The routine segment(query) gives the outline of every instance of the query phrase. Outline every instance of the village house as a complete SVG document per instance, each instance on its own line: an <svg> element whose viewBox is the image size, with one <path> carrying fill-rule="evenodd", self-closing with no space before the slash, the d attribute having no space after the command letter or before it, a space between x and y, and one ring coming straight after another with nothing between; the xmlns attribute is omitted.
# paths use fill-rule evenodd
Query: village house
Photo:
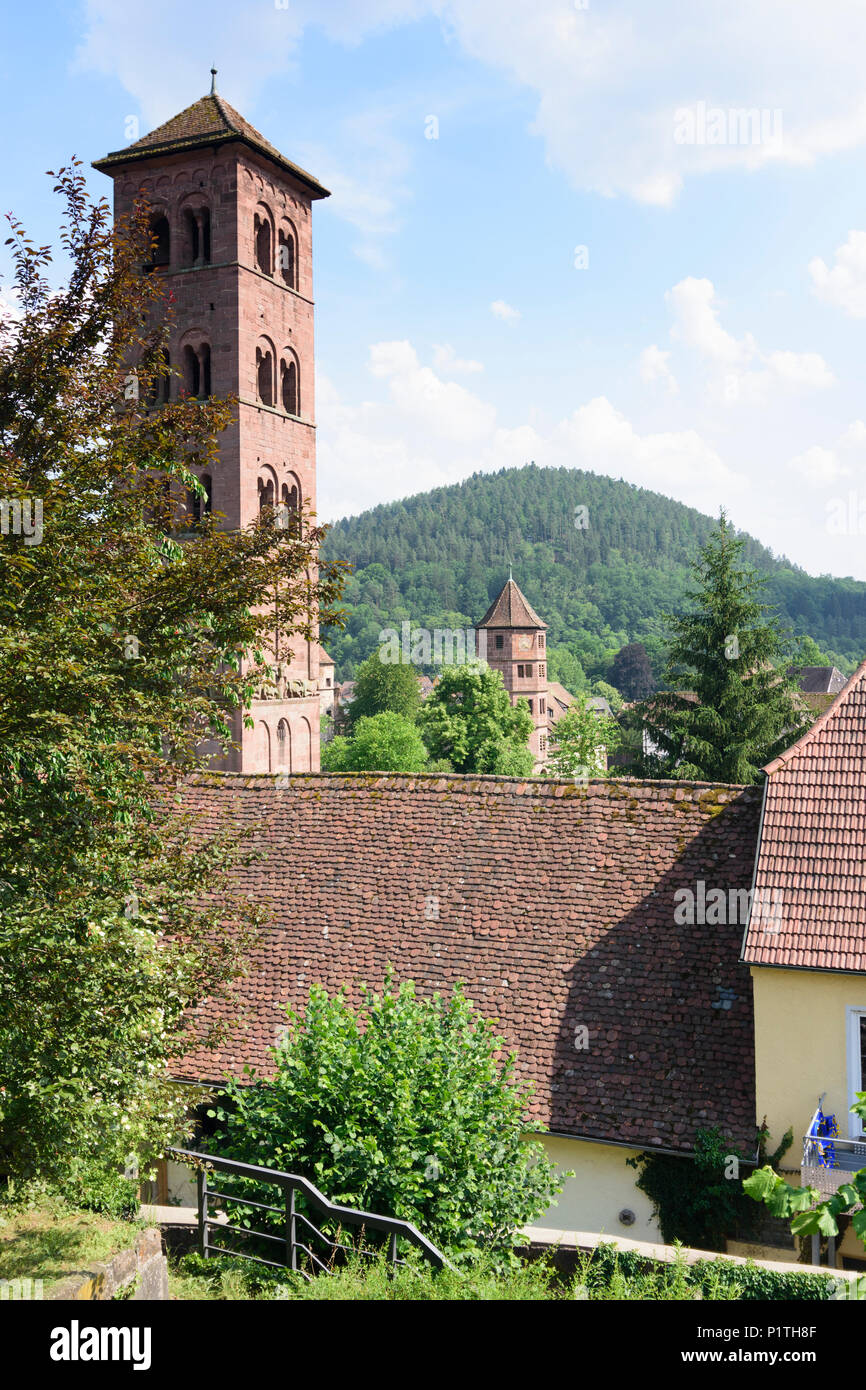
<svg viewBox="0 0 866 1390"><path fill-rule="evenodd" d="M769 921L750 921L741 956L751 971L754 992L756 1102L777 1137L791 1125L795 1143L787 1158L787 1177L832 1193L845 1179L846 1172L866 1166L866 1131L861 1120L849 1112L857 1092L866 1089L866 661L805 735L767 767L755 875L755 892L772 893L781 908ZM834 1116L839 1135L832 1143L815 1141L814 1122L818 1112ZM849 1228L839 1246L842 1259L864 1259L863 1245Z"/></svg>
<svg viewBox="0 0 866 1390"><path fill-rule="evenodd" d="M683 925L676 920L677 893L704 881L728 891L750 889L761 801L760 789L671 782L591 781L587 787L545 780L429 775L324 774L284 778L222 774L196 779L184 795L205 828L221 822L251 827L263 860L239 871L245 893L267 905L274 916L239 986L238 1031L218 1053L191 1053L181 1070L184 1079L219 1081L251 1064L267 1076L288 1003L300 1009L314 980L330 989L381 984L388 964L425 994L463 982L468 996L486 1016L497 1019L508 1048L517 1049L519 1076L534 1086L531 1117L548 1131L543 1142L559 1165L576 1173L541 1224L658 1238L651 1208L626 1160L646 1148L689 1158L698 1128L718 1125L742 1153L755 1149L752 988L748 969L738 959L743 924Z"/></svg>

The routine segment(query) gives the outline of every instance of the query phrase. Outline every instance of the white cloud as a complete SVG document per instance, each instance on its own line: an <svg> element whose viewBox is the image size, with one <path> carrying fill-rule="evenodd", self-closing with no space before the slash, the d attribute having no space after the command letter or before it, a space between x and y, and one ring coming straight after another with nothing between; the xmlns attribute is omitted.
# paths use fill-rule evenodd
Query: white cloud
<svg viewBox="0 0 866 1390"><path fill-rule="evenodd" d="M853 421L830 448L819 445L813 446L791 458L787 466L806 480L811 486L818 487L833 484L845 477L852 476L855 470L852 464L856 461L862 469L866 463L866 424L860 419ZM848 455L848 462L839 455ZM862 457L852 459L859 452Z"/></svg>
<svg viewBox="0 0 866 1390"><path fill-rule="evenodd" d="M652 344L641 352L639 363L640 378L645 382L652 383L659 381L663 382L671 393L676 393L678 389L678 384L669 366L670 352L662 350L656 344Z"/></svg>
<svg viewBox="0 0 866 1390"><path fill-rule="evenodd" d="M484 368L483 363L472 359L464 359L457 356L453 347L449 344L434 345L433 356L433 366L445 375L465 375L483 372Z"/></svg>
<svg viewBox="0 0 866 1390"><path fill-rule="evenodd" d="M375 343L370 350L370 369L373 375L387 381L392 404L405 421L443 441L471 444L488 436L494 425L495 409L457 383L442 381L431 368L422 366L412 345L408 341Z"/></svg>
<svg viewBox="0 0 866 1390"><path fill-rule="evenodd" d="M672 288L665 296L674 317L671 336L715 363L731 366L744 365L755 355L755 341L748 334L739 342L719 324L715 288L710 280L687 277Z"/></svg>
<svg viewBox="0 0 866 1390"><path fill-rule="evenodd" d="M840 308L852 318L866 318L866 231L851 230L846 242L836 250L834 267L830 268L821 257L813 258L808 267L815 293L823 302Z"/></svg>
<svg viewBox="0 0 866 1390"><path fill-rule="evenodd" d="M729 403L740 402L758 403L766 401L772 394L808 390L823 390L835 384L836 377L820 354L787 350L761 351L753 335L747 331L739 340L721 325L715 288L710 280L687 277L666 293L666 300L672 313L671 338L696 353L709 365L709 387L711 396Z"/></svg>
<svg viewBox="0 0 866 1390"><path fill-rule="evenodd" d="M537 96L533 130L543 141L549 164L563 170L574 186L660 205L672 203L686 179L718 169L755 170L779 159L795 166L866 144L866 99L863 94L861 54L866 46L866 7L854 0L825 0L820 12L801 3L792 20L790 0L692 0L685 20L682 0L658 0L653 6L618 0L581 9L563 0L399 0L288 0L285 10L268 3L238 5L235 0L150 1L146 25L128 0L86 0L86 31L76 57L79 68L119 79L149 121L165 120L206 87L201 33L225 74L227 97L244 110L269 78L292 73L305 28L319 27L333 40L352 45L381 30L436 16L447 38L477 60L500 71ZM727 121L724 143L677 143L677 113L702 106L727 113L782 113L782 141L740 135L751 122L736 115ZM119 115L117 146L124 141Z"/></svg>
<svg viewBox="0 0 866 1390"><path fill-rule="evenodd" d="M847 448L862 448L866 443L866 423L858 419L852 423L841 437L839 441L840 447Z"/></svg>
<svg viewBox="0 0 866 1390"><path fill-rule="evenodd" d="M515 320L521 317L520 311L501 299L492 302L489 307L494 316L502 320Z"/></svg>
<svg viewBox="0 0 866 1390"><path fill-rule="evenodd" d="M563 466L611 474L715 512L722 501L744 488L743 477L732 472L695 429L642 434L604 397L597 396L546 430L528 421L510 427L500 424L494 407L461 385L441 380L433 369L422 364L410 341L374 343L369 352L370 375L385 388L386 399L350 404L342 400L331 382L324 377L318 386L320 515L332 519L400 496L459 481L474 472L519 465L533 459L543 466Z"/></svg>
<svg viewBox="0 0 866 1390"><path fill-rule="evenodd" d="M789 465L790 469L802 476L810 485L817 486L833 483L843 476L850 474L851 470L841 463L835 451L821 446L814 446L791 458Z"/></svg>

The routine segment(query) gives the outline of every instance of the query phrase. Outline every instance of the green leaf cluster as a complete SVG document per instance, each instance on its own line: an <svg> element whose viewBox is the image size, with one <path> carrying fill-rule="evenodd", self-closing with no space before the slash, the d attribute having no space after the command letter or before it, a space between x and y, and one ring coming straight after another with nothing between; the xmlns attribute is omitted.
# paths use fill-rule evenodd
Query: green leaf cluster
<svg viewBox="0 0 866 1390"><path fill-rule="evenodd" d="M304 1015L290 1013L287 1034L274 1050L274 1078L227 1083L224 1102L211 1113L218 1130L208 1141L212 1152L308 1176L333 1201L410 1220L432 1241L456 1257L481 1252L507 1256L521 1227L545 1210L560 1185L540 1143L526 1141L528 1088L515 1079L515 1055L502 1053L503 1040L456 987L450 997L419 998L411 981L396 986L389 972L381 995L361 986L358 1008L353 1008L346 990L330 997L322 986L312 986ZM262 1213L250 1211L249 1224L261 1228Z"/></svg>

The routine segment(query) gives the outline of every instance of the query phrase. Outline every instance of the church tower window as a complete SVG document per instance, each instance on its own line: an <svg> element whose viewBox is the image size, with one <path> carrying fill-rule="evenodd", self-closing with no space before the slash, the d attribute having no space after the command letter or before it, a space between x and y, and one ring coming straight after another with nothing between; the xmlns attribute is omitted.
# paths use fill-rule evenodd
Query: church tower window
<svg viewBox="0 0 866 1390"><path fill-rule="evenodd" d="M281 363L281 385L282 405L285 412L292 415L300 415L300 410L297 363L291 355L288 360L283 359Z"/></svg>

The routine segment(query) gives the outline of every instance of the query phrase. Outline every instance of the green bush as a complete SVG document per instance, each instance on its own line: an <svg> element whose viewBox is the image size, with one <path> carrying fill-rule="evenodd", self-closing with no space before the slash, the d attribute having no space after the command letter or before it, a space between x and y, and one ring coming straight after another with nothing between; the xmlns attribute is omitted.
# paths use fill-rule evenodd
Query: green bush
<svg viewBox="0 0 866 1390"><path fill-rule="evenodd" d="M84 1210L102 1214L121 1220L130 1220L136 1217L140 1208L137 1181L128 1178L119 1172L96 1163L77 1159L72 1162L68 1178L63 1182L63 1194L70 1204Z"/></svg>
<svg viewBox="0 0 866 1390"><path fill-rule="evenodd" d="M673 1266L652 1262L635 1252L618 1250L613 1244L601 1244L584 1263L583 1279L590 1296L630 1296L609 1292L613 1289L632 1289L631 1297L664 1297L663 1290L681 1290L684 1297L717 1300L813 1301L831 1299L835 1289L834 1276L766 1270L750 1261L743 1266L724 1259L699 1261L688 1266L681 1256Z"/></svg>
<svg viewBox="0 0 866 1390"><path fill-rule="evenodd" d="M361 987L362 1001L355 1013L344 990L330 999L323 987L313 986L303 1018L290 1012L288 1033L274 1049L275 1076L272 1081L229 1082L222 1105L209 1113L219 1124L208 1144L212 1153L306 1175L333 1201L410 1220L431 1240L457 1258L482 1251L502 1258L512 1249L517 1231L545 1210L560 1187L541 1144L524 1142L528 1088L514 1080L514 1055L501 1056L502 1040L456 988L450 998L417 999L412 981L395 988L388 973L382 996ZM259 1228L264 1217L249 1211L247 1224ZM283 1234L282 1219L274 1217L274 1231Z"/></svg>

